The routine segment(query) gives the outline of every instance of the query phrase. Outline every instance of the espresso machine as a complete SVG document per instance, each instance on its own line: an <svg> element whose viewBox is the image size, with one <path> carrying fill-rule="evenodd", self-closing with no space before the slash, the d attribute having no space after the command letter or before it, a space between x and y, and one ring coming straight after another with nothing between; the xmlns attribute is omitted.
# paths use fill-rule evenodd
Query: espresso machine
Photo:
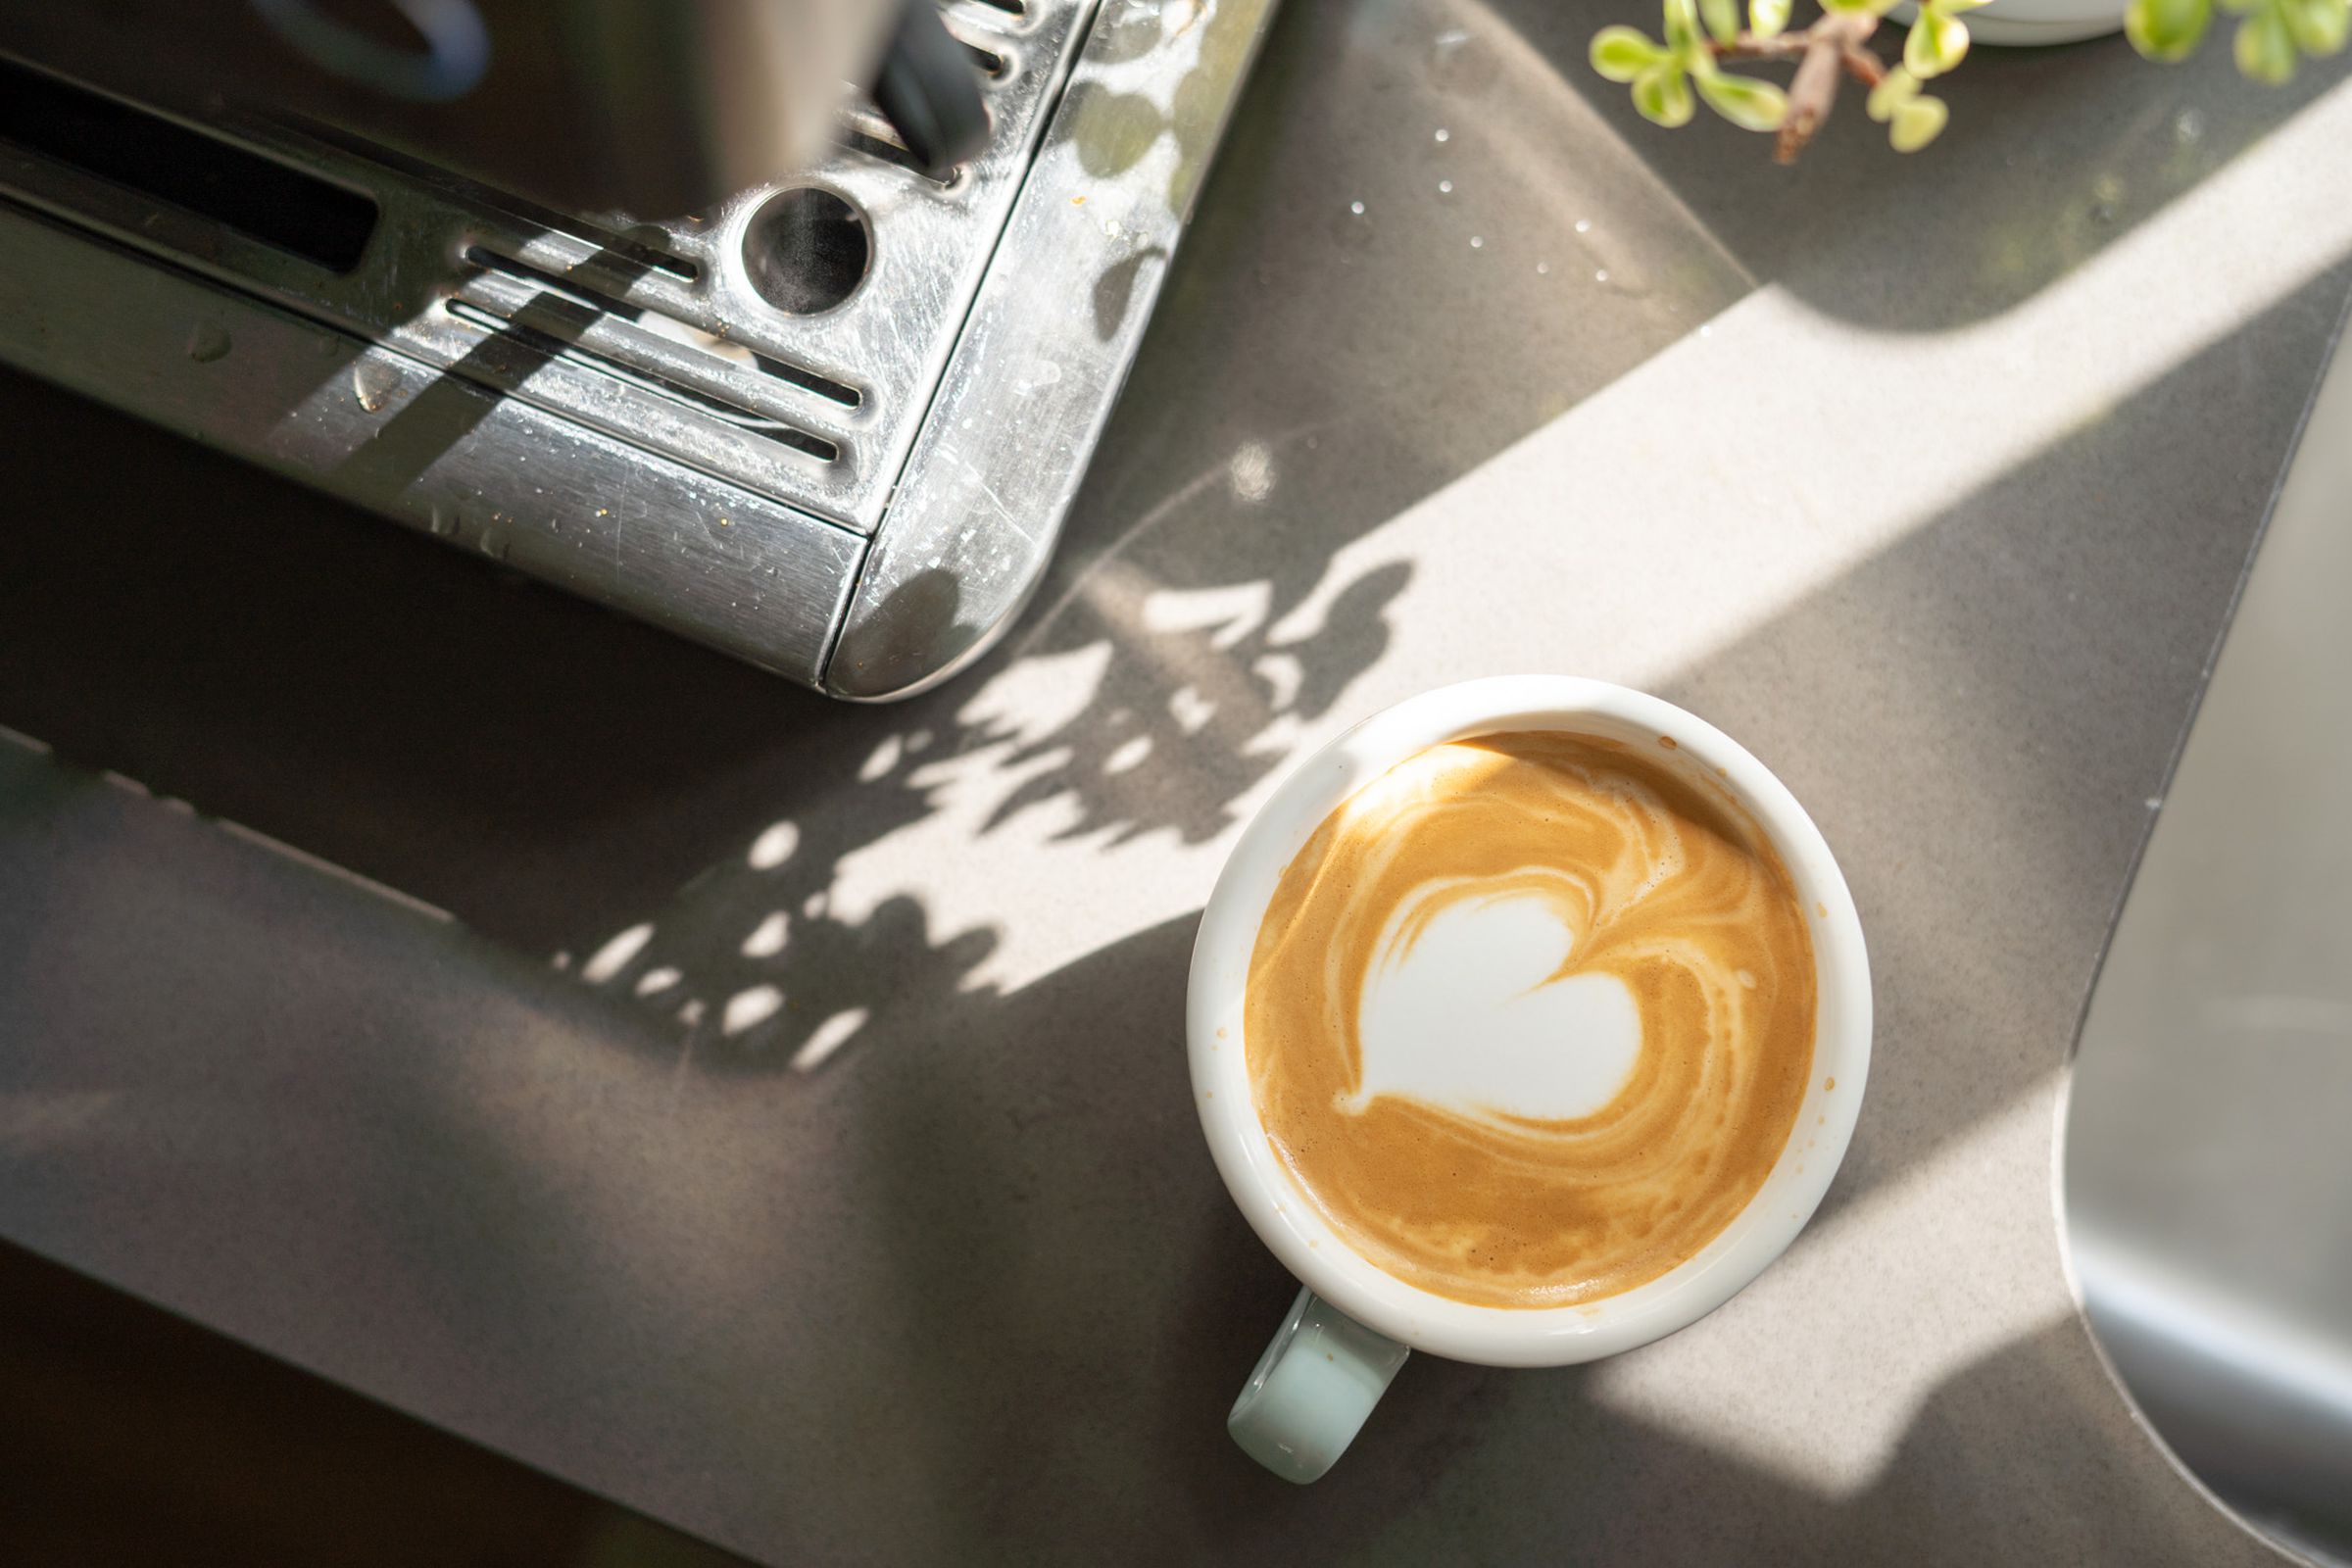
<svg viewBox="0 0 2352 1568"><path fill-rule="evenodd" d="M0 0L0 358L525 572L846 699L884 700L926 689L976 659L1026 601L1103 426L1269 16L1273 0L106 0L69 7Z"/></svg>

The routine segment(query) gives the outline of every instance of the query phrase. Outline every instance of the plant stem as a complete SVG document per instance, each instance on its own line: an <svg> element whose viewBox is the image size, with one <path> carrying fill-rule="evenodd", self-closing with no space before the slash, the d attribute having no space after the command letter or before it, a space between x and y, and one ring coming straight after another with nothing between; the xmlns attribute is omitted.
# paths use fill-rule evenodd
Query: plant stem
<svg viewBox="0 0 2352 1568"><path fill-rule="evenodd" d="M1776 141L1775 161L1791 164L1828 117L1834 105L1841 72L1874 88L1886 73L1886 67L1867 45L1880 21L1869 12L1831 12L1802 32L1764 37L1744 32L1727 44L1713 47L1718 59L1799 60L1788 90L1788 110Z"/></svg>
<svg viewBox="0 0 2352 1568"><path fill-rule="evenodd" d="M1780 60L1800 56L1809 45L1811 29L1799 32L1785 32L1767 37L1750 32L1742 32L1727 43L1707 45L1719 60Z"/></svg>

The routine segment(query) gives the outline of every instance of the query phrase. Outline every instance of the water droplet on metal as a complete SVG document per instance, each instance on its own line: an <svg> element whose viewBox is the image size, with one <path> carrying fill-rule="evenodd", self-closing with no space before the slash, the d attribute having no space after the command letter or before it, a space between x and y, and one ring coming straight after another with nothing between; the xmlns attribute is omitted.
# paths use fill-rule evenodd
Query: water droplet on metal
<svg viewBox="0 0 2352 1568"><path fill-rule="evenodd" d="M1433 83L1447 91L1467 95L1482 93L1495 82L1499 74L1499 64L1494 51L1465 28L1455 27L1441 31L1433 38L1429 60L1429 75Z"/></svg>
<svg viewBox="0 0 2352 1568"><path fill-rule="evenodd" d="M1574 223L1574 231L1581 234L1590 232L1592 225L1589 220L1580 219Z"/></svg>
<svg viewBox="0 0 2352 1568"><path fill-rule="evenodd" d="M2182 142L2194 142L2201 139L2205 128L2204 117L2200 111L2192 108L2182 111L2176 119L2174 126L2176 137Z"/></svg>
<svg viewBox="0 0 2352 1568"><path fill-rule="evenodd" d="M1350 202L1350 213L1356 216L1362 216L1365 211L1365 205L1361 200Z"/></svg>
<svg viewBox="0 0 2352 1568"><path fill-rule="evenodd" d="M1450 138L1450 130L1445 127L1438 127L1434 134L1434 139L1441 144L1448 142Z"/></svg>
<svg viewBox="0 0 2352 1568"><path fill-rule="evenodd" d="M190 359L199 363L211 363L219 361L231 351L232 341L226 330L215 321L201 321L193 328L187 343L187 354Z"/></svg>
<svg viewBox="0 0 2352 1568"><path fill-rule="evenodd" d="M1483 237L1478 235L1472 235L1469 240L1470 248L1477 249L1483 248L1484 242Z"/></svg>
<svg viewBox="0 0 2352 1568"><path fill-rule="evenodd" d="M1547 275L1549 270L1547 262L1539 262L1536 266L1535 271L1540 275Z"/></svg>
<svg viewBox="0 0 2352 1568"><path fill-rule="evenodd" d="M428 529L434 536L449 537L455 533L458 525L454 513L435 503L430 509L428 516Z"/></svg>
<svg viewBox="0 0 2352 1568"><path fill-rule="evenodd" d="M373 413L380 411L401 382L399 373L389 366L369 358L363 358L355 364L353 371L353 389L356 398L365 412Z"/></svg>
<svg viewBox="0 0 2352 1568"><path fill-rule="evenodd" d="M2122 181L2113 174L2103 174L2093 182L2089 216L2094 222L2101 224L2112 223L2121 213L2125 192Z"/></svg>
<svg viewBox="0 0 2352 1568"><path fill-rule="evenodd" d="M1453 182L1449 179L1442 179L1439 183L1439 190L1441 194L1449 194L1454 190Z"/></svg>
<svg viewBox="0 0 2352 1568"><path fill-rule="evenodd" d="M483 555L493 560L504 561L509 554L510 546L506 533L498 527L488 527L482 531L479 541L479 547Z"/></svg>

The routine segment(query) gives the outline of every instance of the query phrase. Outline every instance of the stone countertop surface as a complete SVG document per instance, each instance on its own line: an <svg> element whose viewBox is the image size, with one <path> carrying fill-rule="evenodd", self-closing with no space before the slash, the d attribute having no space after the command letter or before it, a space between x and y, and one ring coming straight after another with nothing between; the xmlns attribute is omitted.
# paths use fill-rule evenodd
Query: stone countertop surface
<svg viewBox="0 0 2352 1568"><path fill-rule="evenodd" d="M1274 31L1045 591L1001 651L952 687L889 710L833 706L37 385L0 380L17 525L0 531L0 723L43 745L0 745L0 1235L713 1542L765 1561L2239 1561L2269 1556L2174 1471L2104 1373L2069 1290L2053 1190L2053 1137L2080 1008L2352 279L2352 95L2339 63L2265 92L2232 77L2224 37L2185 69L2146 66L2119 43L1979 55L1949 84L1953 128L1907 163L1849 103L1795 171L1723 124L1654 131L1581 64L1605 6L1544 0L1292 3ZM1295 1288L1232 1210L1197 1132L1180 1033L1191 926L1240 823L1292 760L1380 705L1455 678L1531 668L1645 686L1722 725L1785 777L1840 856L1874 951L1878 1052L1852 1152L1816 1220L1755 1287L1685 1334L1604 1364L1530 1374L1415 1358L1333 1476L1298 1491L1255 1469L1224 1437L1223 1412Z"/></svg>

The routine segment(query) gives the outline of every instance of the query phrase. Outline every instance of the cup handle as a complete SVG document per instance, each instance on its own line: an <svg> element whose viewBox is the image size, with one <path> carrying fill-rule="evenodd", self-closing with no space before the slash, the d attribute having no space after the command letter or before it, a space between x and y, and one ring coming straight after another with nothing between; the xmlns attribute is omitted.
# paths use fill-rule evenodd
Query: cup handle
<svg viewBox="0 0 2352 1568"><path fill-rule="evenodd" d="M1300 1485L1320 1479L1347 1448L1409 1353L1407 1348L1355 1322L1303 1287L1245 1386L1228 1418L1228 1430L1244 1451L1282 1478Z"/></svg>

